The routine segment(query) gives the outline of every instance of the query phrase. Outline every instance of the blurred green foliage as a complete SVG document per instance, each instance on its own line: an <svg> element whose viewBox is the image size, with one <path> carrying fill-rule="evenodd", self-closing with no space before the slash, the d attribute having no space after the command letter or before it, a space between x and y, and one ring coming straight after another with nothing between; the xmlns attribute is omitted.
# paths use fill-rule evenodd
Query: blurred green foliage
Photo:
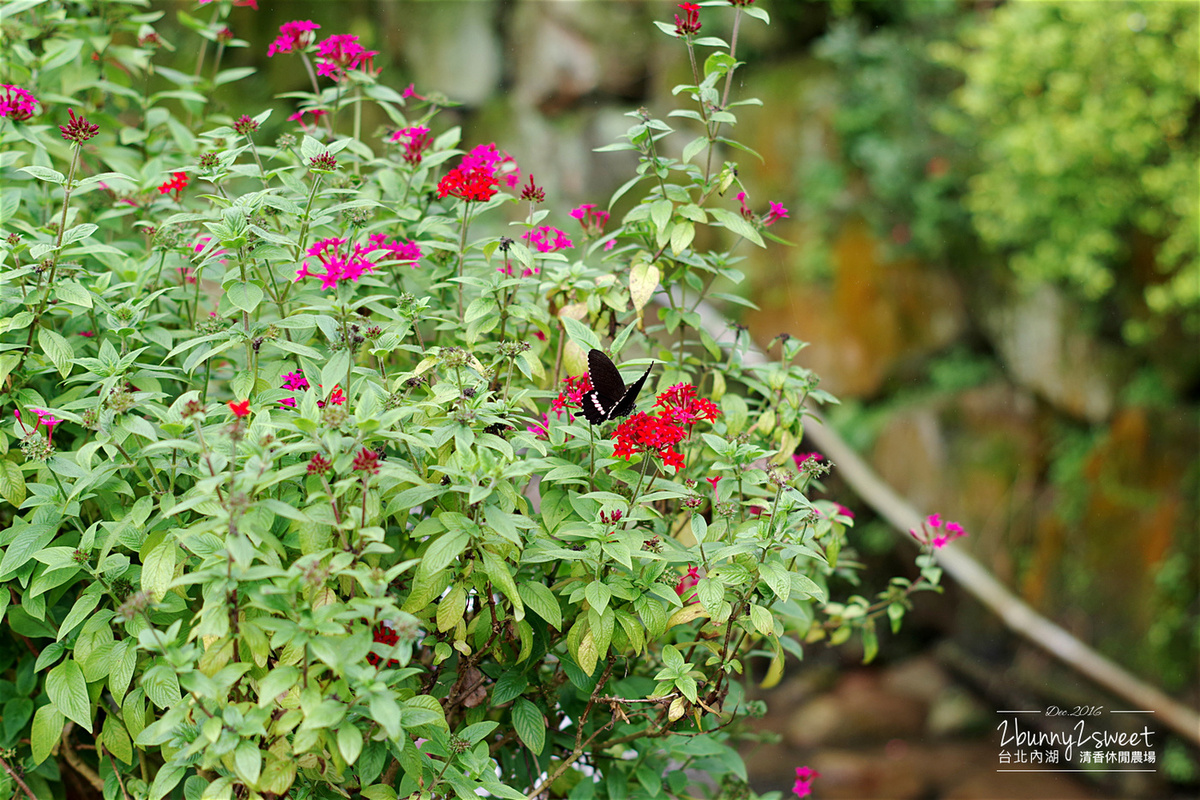
<svg viewBox="0 0 1200 800"><path fill-rule="evenodd" d="M1087 303L1114 303L1126 341L1145 342L1176 320L1200 328L1200 256L1198 252L1198 53L1200 5L1177 3L1014 3L988 9L911 1L889 8L891 17L879 21L857 6L822 39L816 53L834 66L838 77L833 122L840 152L807 167L805 216L825 234L837 229L847 216L862 216L893 250L974 271L992 263L1000 280L1013 276L1018 284L1058 283Z"/></svg>
<svg viewBox="0 0 1200 800"><path fill-rule="evenodd" d="M973 149L978 162L964 200L982 242L1008 255L1009 267L1024 281L1061 281L1094 301L1125 280L1134 231L1151 238L1156 275L1129 276L1144 284L1145 304L1157 315L1181 314L1200 325L1200 258L1197 251L1197 159L1196 114L1198 106L1198 5L1178 3L1006 4L963 32L962 46L934 45L932 55L964 73L966 82L953 99L960 114L944 116L942 128Z"/></svg>

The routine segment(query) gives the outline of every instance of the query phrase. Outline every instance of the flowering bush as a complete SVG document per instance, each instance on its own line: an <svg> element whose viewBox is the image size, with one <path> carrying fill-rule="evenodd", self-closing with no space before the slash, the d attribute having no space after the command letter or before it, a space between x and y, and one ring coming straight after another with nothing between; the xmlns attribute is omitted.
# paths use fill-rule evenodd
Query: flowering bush
<svg viewBox="0 0 1200 800"><path fill-rule="evenodd" d="M733 741L758 704L746 702L740 677L758 667L772 684L806 641L860 637L873 656L878 617L898 625L911 591L938 583L932 562L916 584L898 579L875 599L829 597L852 573L843 551L849 514L814 495L825 463L791 458L802 435L805 400L828 401L809 372L793 364L800 343L781 339L777 364L747 368L740 346L726 356L698 326L695 304L719 279L738 280L730 250L787 212L774 204L763 219L727 206L736 166L721 161L738 102L729 101L737 42L696 37L706 13L767 20L748 0L720 9L685 4L665 34L680 37L697 67L679 117L695 131L680 160L663 155L662 138L679 135L665 122L638 111L620 148L639 155L638 173L620 192L636 201L619 222L591 203L575 210L583 238L573 246L533 179L514 197L522 170L494 144L459 150L459 130L440 126L437 103L376 84L375 53L340 32L318 42L312 22L287 22L266 54L301 59L315 85L273 146L260 141L269 114L222 116L209 109L205 89L249 77L213 64L190 75L161 66L153 14L116 14L113 0L65 20L30 2L5 19L30 57L9 62L0 132L5 147L0 375L12 422L0 439L3 508L0 795L63 796L59 769L71 769L108 798L443 797L639 797L750 794ZM583 369L590 349L649 356L656 384L626 421L596 427L572 412L592 388ZM364 142L355 109L376 102L402 134ZM202 41L234 45L217 3ZM120 90L70 98L63 87L95 85L102 71ZM725 251L692 250L697 226L711 226ZM109 39L140 43L93 52Z"/></svg>

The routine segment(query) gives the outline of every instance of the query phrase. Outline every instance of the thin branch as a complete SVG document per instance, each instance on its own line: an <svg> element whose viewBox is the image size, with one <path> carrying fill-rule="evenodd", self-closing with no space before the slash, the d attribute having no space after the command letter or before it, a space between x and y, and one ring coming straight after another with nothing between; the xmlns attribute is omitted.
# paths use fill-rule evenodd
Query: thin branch
<svg viewBox="0 0 1200 800"><path fill-rule="evenodd" d="M1200 745L1200 713L1174 699L1100 654L1064 629L1038 613L999 582L984 566L960 549L950 548L935 552L939 566L967 592L1000 618L1005 625L1088 679L1127 701L1137 709L1151 712L1167 726L1193 744ZM813 413L804 431L839 469L839 474L863 501L871 507L911 544L907 531L919 526L924 517L889 485L818 415ZM701 318L701 325L722 348L731 349L730 325L710 304L702 303L697 310ZM751 366L767 364L769 358L751 342L745 349L745 363ZM665 293L659 293L654 299L662 306L669 302Z"/></svg>

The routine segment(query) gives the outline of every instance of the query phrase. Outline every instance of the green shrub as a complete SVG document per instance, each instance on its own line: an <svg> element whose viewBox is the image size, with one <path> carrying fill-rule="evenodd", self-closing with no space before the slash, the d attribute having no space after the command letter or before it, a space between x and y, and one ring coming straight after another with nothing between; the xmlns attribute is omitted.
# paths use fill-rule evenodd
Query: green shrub
<svg viewBox="0 0 1200 800"><path fill-rule="evenodd" d="M743 239L760 246L768 216L730 207L735 165L721 161L738 104L727 102L736 45L684 32L688 51L712 49L679 95L700 103L671 113L694 132L681 160L664 156L660 140L680 133L639 111L619 148L638 155L637 173L619 191L639 200L618 225L595 207L576 209L582 233L563 234L540 189L494 144L459 150L459 129L440 127L440 103L378 84L358 41L287 28L273 49L313 75L298 121L268 143L268 113L232 118L209 110L214 86L250 79L249 70L222 70L224 2L180 49L189 70L172 69L152 26L160 17L132 2L10 3L4 25L14 44L3 122L3 279L0 369L12 422L0 439L0 491L9 503L0 540L0 683L4 712L1 793L61 798L67 765L113 798L427 797L655 797L683 792L751 796L732 741L750 713L740 680L754 667L774 682L804 641L859 639L872 658L878 617L898 626L912 590L937 586L938 572L926 554L920 581L896 580L877 597L827 601L837 576L852 577L842 508L807 496L824 463L791 457L802 436L805 398L828 401L785 338L778 362L748 367L744 339L726 355L699 326L695 303L738 274L729 251ZM637 412L611 430L579 417L601 349L649 354L650 380ZM359 110L370 102L397 128L383 140L363 135ZM714 227L728 249L701 253L690 248L698 226ZM731 13L766 21L759 8Z"/></svg>

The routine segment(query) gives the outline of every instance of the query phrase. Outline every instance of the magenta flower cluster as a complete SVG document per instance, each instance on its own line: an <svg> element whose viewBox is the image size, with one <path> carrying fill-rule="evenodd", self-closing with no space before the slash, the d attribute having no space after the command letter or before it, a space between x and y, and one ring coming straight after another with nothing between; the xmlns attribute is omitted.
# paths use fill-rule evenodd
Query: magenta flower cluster
<svg viewBox="0 0 1200 800"><path fill-rule="evenodd" d="M29 92L16 86L7 84L0 84L0 116L7 117L17 121L24 121L33 116L38 100Z"/></svg>
<svg viewBox="0 0 1200 800"><path fill-rule="evenodd" d="M542 253L552 253L573 247L571 240L567 238L564 232L549 226L541 226L523 234L521 238L531 247Z"/></svg>
<svg viewBox="0 0 1200 800"><path fill-rule="evenodd" d="M355 282L364 274L373 272L376 263L366 256L370 253L384 250L374 258L384 260L390 259L415 262L421 255L419 246L411 241L404 243L388 240L385 234L374 234L368 237L370 243L365 246L357 244L347 249L348 241L337 237L332 237L318 241L308 249L307 255L317 257L325 272L313 271L306 260L298 271L295 282L310 277L319 278L322 289L336 288L340 282L348 280Z"/></svg>
<svg viewBox="0 0 1200 800"><path fill-rule="evenodd" d="M937 549L943 548L948 543L968 534L958 522L943 521L937 513L927 516L920 528L912 528L908 533L921 544Z"/></svg>

